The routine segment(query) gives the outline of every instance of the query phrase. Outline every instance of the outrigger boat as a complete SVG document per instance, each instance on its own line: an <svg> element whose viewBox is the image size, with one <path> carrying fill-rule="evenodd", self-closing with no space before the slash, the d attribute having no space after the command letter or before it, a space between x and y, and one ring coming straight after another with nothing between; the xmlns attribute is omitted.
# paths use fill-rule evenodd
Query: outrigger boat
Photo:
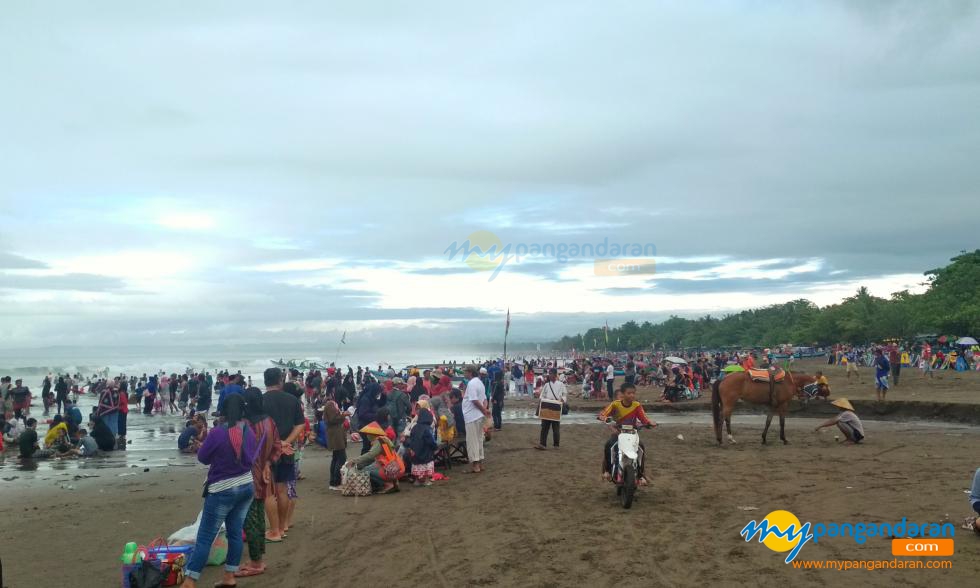
<svg viewBox="0 0 980 588"><path fill-rule="evenodd" d="M271 361L272 364L283 369L294 369L306 371L311 370L324 370L329 369L327 365L313 361L305 360L296 360L292 359L287 361L281 358L279 361Z"/></svg>

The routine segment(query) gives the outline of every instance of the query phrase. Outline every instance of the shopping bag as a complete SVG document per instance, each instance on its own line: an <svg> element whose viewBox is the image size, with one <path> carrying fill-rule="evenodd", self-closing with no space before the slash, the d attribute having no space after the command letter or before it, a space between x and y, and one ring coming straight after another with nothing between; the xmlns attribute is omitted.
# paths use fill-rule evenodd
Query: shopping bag
<svg viewBox="0 0 980 588"><path fill-rule="evenodd" d="M341 493L344 496L367 496L371 494L370 476L367 472L358 470L353 466L348 467L344 467L341 472L342 476Z"/></svg>

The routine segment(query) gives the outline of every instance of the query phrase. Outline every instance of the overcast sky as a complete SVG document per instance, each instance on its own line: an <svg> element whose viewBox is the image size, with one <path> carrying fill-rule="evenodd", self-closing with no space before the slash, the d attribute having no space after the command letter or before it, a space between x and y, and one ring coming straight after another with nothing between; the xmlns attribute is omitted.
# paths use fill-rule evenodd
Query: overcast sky
<svg viewBox="0 0 980 588"><path fill-rule="evenodd" d="M500 338L506 308L512 308L514 340L544 340L604 323L731 311L804 297L821 304L833 303L865 284L880 296L922 283L922 272L980 244L980 13L975 2L507 2L263 3L233 2L4 2L0 30L0 347L232 340L333 342L345 328L354 338L479 342ZM561 262L548 255L508 261L494 279L445 251L478 231L490 231L499 244L641 243L655 246L656 273L597 276L589 256Z"/></svg>

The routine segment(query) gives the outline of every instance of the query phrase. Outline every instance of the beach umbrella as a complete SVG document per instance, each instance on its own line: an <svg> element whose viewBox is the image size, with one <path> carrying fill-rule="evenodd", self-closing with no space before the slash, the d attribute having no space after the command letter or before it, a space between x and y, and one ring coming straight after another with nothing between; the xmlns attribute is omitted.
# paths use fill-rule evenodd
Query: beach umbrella
<svg viewBox="0 0 980 588"><path fill-rule="evenodd" d="M955 342L959 345L977 345L978 343L976 339L972 337L963 337Z"/></svg>
<svg viewBox="0 0 980 588"><path fill-rule="evenodd" d="M687 364L686 360L683 359L675 356L669 356L665 358L665 360L671 363L678 364Z"/></svg>
<svg viewBox="0 0 980 588"><path fill-rule="evenodd" d="M733 365L728 365L722 369L722 372L727 373L742 372L745 370L741 366L736 364L731 364Z"/></svg>

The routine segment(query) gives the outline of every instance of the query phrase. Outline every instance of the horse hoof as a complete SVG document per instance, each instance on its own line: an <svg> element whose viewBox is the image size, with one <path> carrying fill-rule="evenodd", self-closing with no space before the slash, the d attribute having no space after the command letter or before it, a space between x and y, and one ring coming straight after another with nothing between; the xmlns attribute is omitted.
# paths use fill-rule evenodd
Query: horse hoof
<svg viewBox="0 0 980 588"><path fill-rule="evenodd" d="M729 443L734 445L736 443L735 438L730 435L729 434L728 439Z"/></svg>

